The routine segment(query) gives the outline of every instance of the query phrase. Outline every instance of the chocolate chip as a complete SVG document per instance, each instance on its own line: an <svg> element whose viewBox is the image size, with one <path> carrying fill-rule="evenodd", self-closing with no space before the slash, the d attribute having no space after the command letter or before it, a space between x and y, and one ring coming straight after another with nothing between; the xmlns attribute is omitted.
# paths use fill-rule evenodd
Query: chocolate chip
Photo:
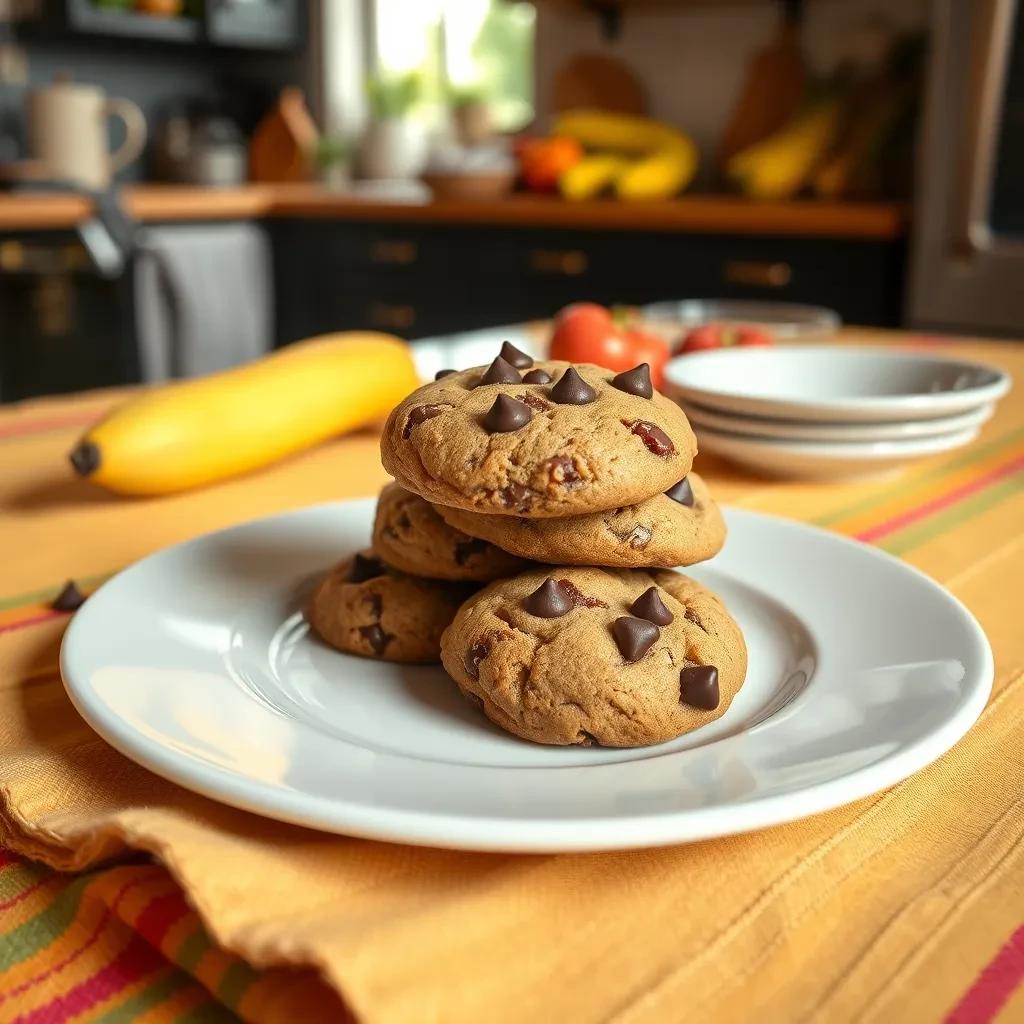
<svg viewBox="0 0 1024 1024"><path fill-rule="evenodd" d="M532 384L545 384L550 383L553 378L545 370L538 368L530 371L523 376L523 383Z"/></svg>
<svg viewBox="0 0 1024 1024"><path fill-rule="evenodd" d="M612 627L613 634L623 658L628 662L636 662L645 655L660 636L660 632L657 626L650 622L639 618L624 616L616 619Z"/></svg>
<svg viewBox="0 0 1024 1024"><path fill-rule="evenodd" d="M367 626L363 626L359 628L359 632L369 643L374 652L378 654L382 654L392 638L392 636L384 632L380 625L375 624Z"/></svg>
<svg viewBox="0 0 1024 1024"><path fill-rule="evenodd" d="M577 734L576 744L585 747L601 746L600 742L591 734L584 730L579 730Z"/></svg>
<svg viewBox="0 0 1024 1024"><path fill-rule="evenodd" d="M532 615L544 618L554 618L562 616L571 610L574 604L571 596L559 582L549 576L540 587L529 595L524 601L523 606L526 611Z"/></svg>
<svg viewBox="0 0 1024 1024"><path fill-rule="evenodd" d="M440 369L435 375L434 380L437 381L449 375L453 374L458 371L451 369Z"/></svg>
<svg viewBox="0 0 1024 1024"><path fill-rule="evenodd" d="M686 477L685 477L664 493L673 500L687 507L692 507L694 503L694 497L692 489Z"/></svg>
<svg viewBox="0 0 1024 1024"><path fill-rule="evenodd" d="M566 486L572 486L580 483L580 476L571 457L567 455L559 455L548 459L545 463L550 483Z"/></svg>
<svg viewBox="0 0 1024 1024"><path fill-rule="evenodd" d="M660 456L664 456L675 453L675 449L671 440L663 430L654 424L647 421L634 421L630 426L631 432L637 435L651 452Z"/></svg>
<svg viewBox="0 0 1024 1024"><path fill-rule="evenodd" d="M403 531L407 531L411 529L412 525L411 521L407 513L403 511L398 518L397 523L398 528Z"/></svg>
<svg viewBox="0 0 1024 1024"><path fill-rule="evenodd" d="M498 356L512 366L518 369L524 369L533 366L533 359L525 353L515 347L509 341L504 341Z"/></svg>
<svg viewBox="0 0 1024 1024"><path fill-rule="evenodd" d="M73 580L68 580L60 592L51 603L51 608L56 611L65 612L74 612L84 604L86 598Z"/></svg>
<svg viewBox="0 0 1024 1024"><path fill-rule="evenodd" d="M468 649L464 658L464 666L467 673L471 678L475 680L479 679L479 665L482 660L487 657L491 650L490 644L485 641L480 641Z"/></svg>
<svg viewBox="0 0 1024 1024"><path fill-rule="evenodd" d="M532 409L524 403L504 394L499 394L483 420L484 427L491 433L504 433L516 431L529 423L533 415Z"/></svg>
<svg viewBox="0 0 1024 1024"><path fill-rule="evenodd" d="M717 667L712 666L695 665L684 667L680 673L680 702L703 710L715 710L720 702L720 696Z"/></svg>
<svg viewBox="0 0 1024 1024"><path fill-rule="evenodd" d="M528 511L532 505L533 491L524 485L514 482L509 484L498 492L498 496L503 506L518 512Z"/></svg>
<svg viewBox="0 0 1024 1024"><path fill-rule="evenodd" d="M623 392L648 399L653 398L653 388L651 380L649 364L645 362L629 370L620 373L612 378L611 382L614 387Z"/></svg>
<svg viewBox="0 0 1024 1024"><path fill-rule="evenodd" d="M442 404L433 404L420 406L413 408L409 414L403 432L403 438L407 439L414 428L427 420L435 417L451 406Z"/></svg>
<svg viewBox="0 0 1024 1024"><path fill-rule="evenodd" d="M481 378L477 386L499 384L521 384L521 377L517 370L499 355L492 362L485 373Z"/></svg>
<svg viewBox="0 0 1024 1024"><path fill-rule="evenodd" d="M99 447L93 442L83 441L78 444L69 455L69 460L75 472L80 476L88 476L99 468L101 461L101 455Z"/></svg>
<svg viewBox="0 0 1024 1024"><path fill-rule="evenodd" d="M656 586L651 586L631 605L631 610L635 616L653 623L659 626L665 626L671 624L674 620L674 614L665 606Z"/></svg>
<svg viewBox="0 0 1024 1024"><path fill-rule="evenodd" d="M591 403L597 399L597 391L587 383L574 368L570 366L565 371L559 380L550 390L550 398L558 404L573 405L582 405Z"/></svg>
<svg viewBox="0 0 1024 1024"><path fill-rule="evenodd" d="M457 542L454 549L454 556L456 563L460 566L464 566L470 558L485 551L489 545L487 542L476 538L471 538L464 541Z"/></svg>
<svg viewBox="0 0 1024 1024"><path fill-rule="evenodd" d="M354 557L346 578L348 582L360 583L383 575L385 570L379 559L365 556L358 552Z"/></svg>
<svg viewBox="0 0 1024 1024"><path fill-rule="evenodd" d="M567 579L562 579L558 581L565 590L573 602L576 607L586 607L590 608L599 607L605 608L609 606L600 599L583 593L574 583Z"/></svg>

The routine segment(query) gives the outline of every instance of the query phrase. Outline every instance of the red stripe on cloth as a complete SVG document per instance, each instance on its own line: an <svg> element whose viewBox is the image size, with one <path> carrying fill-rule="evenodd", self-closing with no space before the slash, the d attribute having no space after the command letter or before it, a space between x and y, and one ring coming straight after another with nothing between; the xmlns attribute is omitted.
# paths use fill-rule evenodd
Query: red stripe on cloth
<svg viewBox="0 0 1024 1024"><path fill-rule="evenodd" d="M16 1017L11 1024L50 1024L71 1019L108 1000L139 979L157 971L168 963L144 939L133 933L129 943L114 960L95 974L64 994L28 1013Z"/></svg>
<svg viewBox="0 0 1024 1024"><path fill-rule="evenodd" d="M54 976L76 960L99 940L104 930L113 919L113 915L122 900L130 890L153 880L155 874L150 874L144 877L133 879L122 886L116 893L110 905L105 909L93 930L82 944L76 947L62 959L49 967L44 971L29 978L14 988L0 992L0 1004L10 998L17 996Z"/></svg>
<svg viewBox="0 0 1024 1024"><path fill-rule="evenodd" d="M946 1020L946 1024L985 1024L993 1019L1024 979L1024 925L1013 934L978 976Z"/></svg>
<svg viewBox="0 0 1024 1024"><path fill-rule="evenodd" d="M17 436L23 436L74 426L82 426L94 423L103 415L103 411L92 410L87 412L23 421L16 420L0 427L0 439Z"/></svg>
<svg viewBox="0 0 1024 1024"><path fill-rule="evenodd" d="M36 615L23 620L17 621L4 625L0 625L0 634L15 631L57 618L68 615L70 613L57 611L51 611Z"/></svg>
<svg viewBox="0 0 1024 1024"><path fill-rule="evenodd" d="M872 542L879 539L973 494L1024 468L1024 454L994 468L986 474L909 510L856 534L857 539L867 542Z"/></svg>
<svg viewBox="0 0 1024 1024"><path fill-rule="evenodd" d="M2 847L0 847L0 868L19 863L20 859L14 854Z"/></svg>
<svg viewBox="0 0 1024 1024"><path fill-rule="evenodd" d="M179 920L190 912L183 895L179 890L157 898L145 908L134 923L133 928L152 945L159 948L169 929Z"/></svg>

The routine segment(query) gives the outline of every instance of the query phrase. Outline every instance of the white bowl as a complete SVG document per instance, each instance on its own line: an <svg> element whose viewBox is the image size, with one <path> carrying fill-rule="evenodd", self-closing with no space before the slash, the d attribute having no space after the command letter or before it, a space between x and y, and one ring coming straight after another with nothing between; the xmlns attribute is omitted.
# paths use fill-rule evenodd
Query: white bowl
<svg viewBox="0 0 1024 1024"><path fill-rule="evenodd" d="M788 441L703 429L699 437L700 453L713 453L766 476L800 479L834 480L875 476L888 473L912 460L953 450L968 444L978 435L977 426L935 437L895 441L843 442Z"/></svg>
<svg viewBox="0 0 1024 1024"><path fill-rule="evenodd" d="M903 351L823 345L819 346L729 348L689 354L669 361L665 369L666 389L673 397L718 410L756 416L816 421L883 422L950 416L999 399L1010 389L1010 377L995 367Z"/></svg>
<svg viewBox="0 0 1024 1024"><path fill-rule="evenodd" d="M768 419L714 411L686 401L683 407L699 438L705 428L751 436L795 441L838 442L862 442L900 440L941 436L979 426L992 417L995 406L991 403L948 417L887 423L842 423Z"/></svg>

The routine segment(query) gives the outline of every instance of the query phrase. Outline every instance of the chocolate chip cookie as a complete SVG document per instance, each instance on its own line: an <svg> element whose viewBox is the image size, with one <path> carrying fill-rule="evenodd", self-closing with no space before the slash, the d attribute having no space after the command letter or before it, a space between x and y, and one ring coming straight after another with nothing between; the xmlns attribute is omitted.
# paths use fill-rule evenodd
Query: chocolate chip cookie
<svg viewBox="0 0 1024 1024"><path fill-rule="evenodd" d="M631 747L663 742L711 722L725 713L745 678L747 655L741 631L717 596L693 580L674 572L548 567L491 584L467 601L442 637L442 662L463 691L497 725L523 738L544 744Z"/></svg>
<svg viewBox="0 0 1024 1024"><path fill-rule="evenodd" d="M436 510L450 526L523 558L563 565L592 565L630 568L687 566L709 558L721 551L726 533L723 517L703 480L693 472L664 493L635 505L585 515L551 519L488 515L437 505Z"/></svg>
<svg viewBox="0 0 1024 1024"><path fill-rule="evenodd" d="M308 612L309 621L317 634L330 645L344 652L394 662L433 662L438 660L441 634L452 620L458 607L474 591L471 585L419 578L388 568L370 550L355 555L331 569L315 591Z"/></svg>
<svg viewBox="0 0 1024 1024"><path fill-rule="evenodd" d="M652 388L646 363L620 375L593 365L550 361L516 367L499 356L489 366L450 373L416 390L390 414L380 443L383 465L404 487L435 503L481 513L543 518L579 515L635 504L667 490L689 472L697 444L682 409Z"/></svg>
<svg viewBox="0 0 1024 1024"><path fill-rule="evenodd" d="M469 536L445 522L430 503L406 490L395 482L383 488L378 500L373 533L373 547L382 560L392 567L415 575L448 580L488 581L513 575L529 567L529 563L493 545L485 539Z"/></svg>

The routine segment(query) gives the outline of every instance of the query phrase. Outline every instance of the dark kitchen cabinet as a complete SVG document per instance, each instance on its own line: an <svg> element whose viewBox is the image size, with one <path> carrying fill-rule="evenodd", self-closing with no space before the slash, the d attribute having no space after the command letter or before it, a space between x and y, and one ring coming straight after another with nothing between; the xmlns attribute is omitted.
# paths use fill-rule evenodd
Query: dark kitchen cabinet
<svg viewBox="0 0 1024 1024"><path fill-rule="evenodd" d="M611 304L634 304L695 297L756 299L819 304L836 309L847 323L896 327L900 313L904 252L903 241L675 234L610 231L556 230L285 220L272 222L276 268L279 343L330 330L378 328L412 338L549 316L567 302L585 299Z"/></svg>
<svg viewBox="0 0 1024 1024"><path fill-rule="evenodd" d="M137 359L134 342L133 305L129 276L106 281L89 268L84 251L74 235L57 232L33 232L0 236L0 401L13 401L36 396L124 384L137 380Z"/></svg>

